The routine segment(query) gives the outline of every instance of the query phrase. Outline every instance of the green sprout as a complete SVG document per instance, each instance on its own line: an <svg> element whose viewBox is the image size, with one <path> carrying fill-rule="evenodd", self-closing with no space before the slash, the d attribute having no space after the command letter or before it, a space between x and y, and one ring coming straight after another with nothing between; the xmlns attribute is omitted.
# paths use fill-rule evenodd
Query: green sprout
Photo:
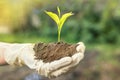
<svg viewBox="0 0 120 80"><path fill-rule="evenodd" d="M61 12L59 8L60 7L57 7L58 15L52 12L46 11L44 12L51 17L53 19L57 25L58 29L58 42L60 42L61 32L61 30L65 21L66 21L68 17L72 16L74 14L72 12L66 13L61 16Z"/></svg>

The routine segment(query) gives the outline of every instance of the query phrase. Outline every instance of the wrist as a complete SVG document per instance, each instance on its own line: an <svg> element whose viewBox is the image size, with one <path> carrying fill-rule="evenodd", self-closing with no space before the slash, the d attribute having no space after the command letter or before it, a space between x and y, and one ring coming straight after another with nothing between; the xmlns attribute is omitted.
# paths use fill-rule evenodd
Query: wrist
<svg viewBox="0 0 120 80"><path fill-rule="evenodd" d="M0 49L0 65L8 64L7 63L5 60L4 55L4 50L2 49Z"/></svg>
<svg viewBox="0 0 120 80"><path fill-rule="evenodd" d="M25 60L29 60L27 59L31 57L32 46L33 45L29 43L23 44L13 43L15 44L12 44L5 50L4 54L4 58L7 63L11 65L17 66L21 66L26 64L27 61ZM34 55L34 54L33 53L33 55Z"/></svg>

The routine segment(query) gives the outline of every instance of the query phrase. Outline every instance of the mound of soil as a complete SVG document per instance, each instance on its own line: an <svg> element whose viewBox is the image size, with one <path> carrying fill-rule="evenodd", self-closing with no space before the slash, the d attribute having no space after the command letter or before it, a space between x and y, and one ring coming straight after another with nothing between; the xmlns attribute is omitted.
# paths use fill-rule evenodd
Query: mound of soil
<svg viewBox="0 0 120 80"><path fill-rule="evenodd" d="M55 60L59 60L60 59L67 56L71 56L77 52L76 50L77 44L69 44L61 42L57 42L59 43L48 43L50 44L43 43L39 43L35 44L34 48L32 49L34 49L36 58L34 58L38 60L42 59L44 63L45 62L50 62Z"/></svg>

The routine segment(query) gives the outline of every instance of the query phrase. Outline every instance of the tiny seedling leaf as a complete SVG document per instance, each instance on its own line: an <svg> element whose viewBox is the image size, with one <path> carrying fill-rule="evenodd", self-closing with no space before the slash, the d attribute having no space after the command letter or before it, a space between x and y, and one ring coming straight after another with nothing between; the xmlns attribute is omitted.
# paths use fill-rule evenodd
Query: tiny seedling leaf
<svg viewBox="0 0 120 80"><path fill-rule="evenodd" d="M60 29L61 29L64 23L67 19L69 17L73 15L73 13L71 12L67 13L66 13L61 17L60 22L60 26L59 24Z"/></svg>
<svg viewBox="0 0 120 80"><path fill-rule="evenodd" d="M60 19L60 14L61 12L59 7L57 7L58 15Z"/></svg>
<svg viewBox="0 0 120 80"><path fill-rule="evenodd" d="M51 17L56 23L58 26L59 22L59 18L55 13L46 11L44 12Z"/></svg>

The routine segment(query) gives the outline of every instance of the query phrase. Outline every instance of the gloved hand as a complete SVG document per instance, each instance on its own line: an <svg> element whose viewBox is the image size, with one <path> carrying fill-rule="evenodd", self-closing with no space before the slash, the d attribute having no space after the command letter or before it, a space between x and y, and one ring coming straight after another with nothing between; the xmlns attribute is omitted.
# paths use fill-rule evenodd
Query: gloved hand
<svg viewBox="0 0 120 80"><path fill-rule="evenodd" d="M30 43L26 44L9 44L6 46L4 46L5 44L2 45L5 47L4 56L7 63L11 65L21 65L19 66L25 65L32 69L36 69L40 75L42 75L50 78L52 77L56 77L62 74L67 72L68 71L72 68L79 64L79 62L83 59L84 55L85 47L83 43L81 42L77 43L80 44L76 47L77 53L75 54L71 57L66 57L59 59L61 60L57 60L50 62L44 63L43 60L36 60L34 55L35 53L33 49L34 46L35 45ZM0 45L1 47L1 43Z"/></svg>

